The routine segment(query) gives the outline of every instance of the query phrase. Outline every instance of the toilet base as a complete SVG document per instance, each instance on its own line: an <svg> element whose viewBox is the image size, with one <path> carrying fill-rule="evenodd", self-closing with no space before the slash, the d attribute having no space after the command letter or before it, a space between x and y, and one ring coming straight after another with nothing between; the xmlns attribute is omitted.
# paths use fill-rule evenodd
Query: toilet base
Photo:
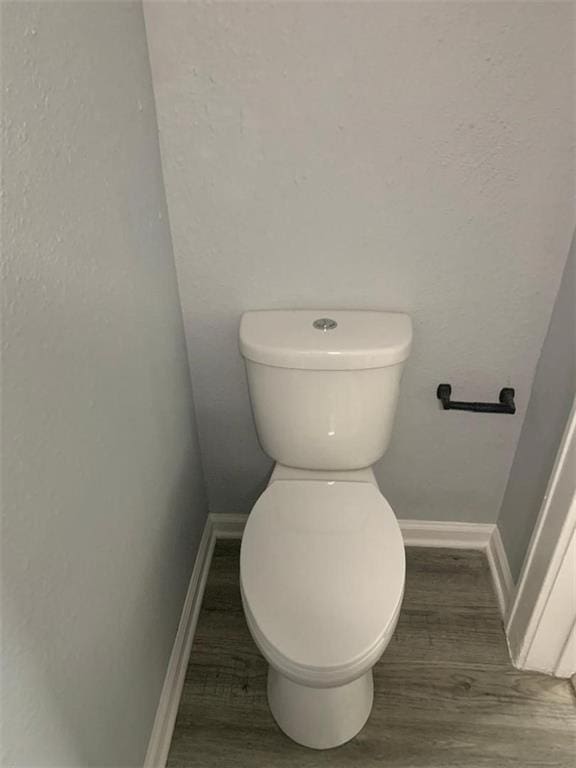
<svg viewBox="0 0 576 768"><path fill-rule="evenodd" d="M373 681L372 670L348 684L341 686L325 688L315 688L297 684L269 666L267 689L270 709L279 727L295 742L314 749L327 749L341 745L353 738L364 726L370 714L373 701Z"/></svg>

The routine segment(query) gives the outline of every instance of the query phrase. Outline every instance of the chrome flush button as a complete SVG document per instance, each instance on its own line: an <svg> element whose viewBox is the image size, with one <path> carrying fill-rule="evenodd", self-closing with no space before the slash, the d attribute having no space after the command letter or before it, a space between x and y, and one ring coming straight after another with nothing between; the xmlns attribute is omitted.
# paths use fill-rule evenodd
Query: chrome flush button
<svg viewBox="0 0 576 768"><path fill-rule="evenodd" d="M313 327L319 330L326 331L331 330L337 327L337 323L335 320L328 318L319 318L313 322Z"/></svg>

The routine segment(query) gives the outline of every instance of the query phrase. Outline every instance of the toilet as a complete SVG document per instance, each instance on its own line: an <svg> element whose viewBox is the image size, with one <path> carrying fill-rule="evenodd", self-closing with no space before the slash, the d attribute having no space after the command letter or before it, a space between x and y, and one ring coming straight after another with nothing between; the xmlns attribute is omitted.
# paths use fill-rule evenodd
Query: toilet
<svg viewBox="0 0 576 768"><path fill-rule="evenodd" d="M373 668L390 641L398 621L405 584L404 542L394 513L378 486L371 466L384 454L390 438L403 365L410 352L412 337L411 319L401 312L274 310L245 312L240 324L240 351L244 357L255 424L262 448L276 462L268 485L250 512L241 543L240 582L245 617L254 641L268 663L267 693L270 709L279 727L293 740L312 749L328 749L347 742L361 730L370 715L373 699Z"/></svg>

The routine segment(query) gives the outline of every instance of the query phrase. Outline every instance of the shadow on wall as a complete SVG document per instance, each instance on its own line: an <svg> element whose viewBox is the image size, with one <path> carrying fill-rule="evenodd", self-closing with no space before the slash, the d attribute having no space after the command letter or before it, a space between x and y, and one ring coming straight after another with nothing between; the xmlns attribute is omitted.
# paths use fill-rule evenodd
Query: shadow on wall
<svg viewBox="0 0 576 768"><path fill-rule="evenodd" d="M50 765L74 768L88 763L75 730L73 713L66 707L55 680L51 675L52 667L46 663L46 657L34 648L34 631L28 626L26 613L19 610L13 595L13 586L8 575L2 573L2 622L3 626L2 651L2 710L6 712L7 704L14 713L27 713L34 709L39 715L25 734L19 733L19 738L27 741L27 758L30 765L46 765L47 750ZM2 766L15 765L19 763L18 745L12 741L15 736L3 717L0 756Z"/></svg>
<svg viewBox="0 0 576 768"><path fill-rule="evenodd" d="M190 468L194 463L196 446L191 441L182 457L180 470L175 472L176 480L164 506L166 512L150 524L153 531L133 531L133 538L116 553L116 563L125 562L115 591L86 595L79 590L79 581L69 574L72 582L57 589L61 597L52 601L49 619L42 608L31 613L28 593L42 594L47 582L57 585L60 570L29 573L25 585L20 572L3 559L2 584L2 693L5 713L9 710L19 727L3 727L1 765L77 766L137 766L143 763L147 743L146 736L151 730L188 583L182 576L191 573L205 518L191 514L190 501L198 492ZM113 548L98 547L86 555L86 568L95 574L111 567L104 550ZM148 680L142 681L143 658L147 663ZM29 720L34 725L23 731L21 723ZM135 689L146 693L134 698Z"/></svg>
<svg viewBox="0 0 576 768"><path fill-rule="evenodd" d="M530 399L504 497L498 522L514 581L518 580L534 527L537 520L557 453L576 392L576 236L575 232L536 371Z"/></svg>

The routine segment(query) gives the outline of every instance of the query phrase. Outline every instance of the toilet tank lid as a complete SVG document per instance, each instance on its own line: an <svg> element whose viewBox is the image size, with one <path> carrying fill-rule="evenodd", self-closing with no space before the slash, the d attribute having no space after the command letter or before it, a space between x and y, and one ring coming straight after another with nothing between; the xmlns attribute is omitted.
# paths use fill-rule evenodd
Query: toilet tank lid
<svg viewBox="0 0 576 768"><path fill-rule="evenodd" d="M349 370L387 367L404 361L409 356L412 339L412 324L409 315L393 312L342 310L262 310L246 312L242 317L240 327L240 350L244 358L264 365L297 369L330 370Z"/></svg>

